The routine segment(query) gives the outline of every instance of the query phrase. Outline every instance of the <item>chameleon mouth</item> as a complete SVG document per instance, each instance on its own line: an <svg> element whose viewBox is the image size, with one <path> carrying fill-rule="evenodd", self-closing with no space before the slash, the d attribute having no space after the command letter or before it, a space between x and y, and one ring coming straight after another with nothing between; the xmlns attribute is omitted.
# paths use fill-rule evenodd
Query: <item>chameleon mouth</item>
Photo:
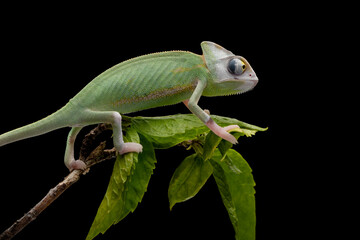
<svg viewBox="0 0 360 240"><path fill-rule="evenodd" d="M254 80L255 79L251 80L250 81L250 82L252 85L250 89L248 90L251 90L257 85L258 81L258 79Z"/></svg>
<svg viewBox="0 0 360 240"><path fill-rule="evenodd" d="M240 92L238 93L244 93L251 90L257 85L258 81L257 77L249 79L245 79L241 80L241 84L242 83L237 90Z"/></svg>

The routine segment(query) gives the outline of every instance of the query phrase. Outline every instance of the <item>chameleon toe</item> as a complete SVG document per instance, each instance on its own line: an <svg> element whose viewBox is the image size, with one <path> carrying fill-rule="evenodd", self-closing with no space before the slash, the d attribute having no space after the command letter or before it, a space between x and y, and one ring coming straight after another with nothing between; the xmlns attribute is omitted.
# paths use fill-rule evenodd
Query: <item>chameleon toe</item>
<svg viewBox="0 0 360 240"><path fill-rule="evenodd" d="M142 152L143 147L142 146L142 145L138 143L128 142L129 143L124 143L124 145L120 151L119 152L121 155L129 152L135 152L139 153Z"/></svg>
<svg viewBox="0 0 360 240"><path fill-rule="evenodd" d="M83 161L79 160L77 160L70 163L70 171L77 170L84 170L86 169L86 165Z"/></svg>

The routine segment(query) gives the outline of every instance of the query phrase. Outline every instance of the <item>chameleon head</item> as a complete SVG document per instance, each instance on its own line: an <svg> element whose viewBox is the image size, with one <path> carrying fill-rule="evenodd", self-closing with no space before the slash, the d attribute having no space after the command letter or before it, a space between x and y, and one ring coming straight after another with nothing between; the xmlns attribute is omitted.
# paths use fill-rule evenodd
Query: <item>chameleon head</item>
<svg viewBox="0 0 360 240"><path fill-rule="evenodd" d="M201 45L203 52L205 63L210 73L211 77L210 81L208 82L209 88L205 90L205 95L213 96L217 96L235 94L243 93L250 90L256 86L258 79L255 73L246 59L240 56L236 56L231 52L216 44L212 42L204 41Z"/></svg>

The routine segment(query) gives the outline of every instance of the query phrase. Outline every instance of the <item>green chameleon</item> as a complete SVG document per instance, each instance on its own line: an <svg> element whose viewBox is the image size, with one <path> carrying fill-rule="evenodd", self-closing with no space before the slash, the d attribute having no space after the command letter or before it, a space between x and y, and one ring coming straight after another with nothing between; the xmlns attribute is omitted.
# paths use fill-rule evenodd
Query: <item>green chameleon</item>
<svg viewBox="0 0 360 240"><path fill-rule="evenodd" d="M64 160L65 164L70 170L87 168L85 163L74 158L74 143L77 135L84 126L101 123L111 123L113 130L113 142L116 149L119 154L142 151L142 145L137 143L124 142L121 123L122 119L120 113L124 114L157 107L183 102L188 108L193 113L218 136L234 144L237 140L227 131L239 126L234 125L223 127L218 126L211 118L208 113L198 106L198 102L201 96L221 96L242 93L254 88L258 81L257 76L247 61L242 56L236 56L231 52L212 42L205 41L201 43L203 55L199 55L185 51L170 51L150 54L131 59L116 65L99 75L86 86L62 108L49 116L36 122L16 129L0 135L0 146L24 139L40 135L64 127L72 127L68 136Z"/></svg>

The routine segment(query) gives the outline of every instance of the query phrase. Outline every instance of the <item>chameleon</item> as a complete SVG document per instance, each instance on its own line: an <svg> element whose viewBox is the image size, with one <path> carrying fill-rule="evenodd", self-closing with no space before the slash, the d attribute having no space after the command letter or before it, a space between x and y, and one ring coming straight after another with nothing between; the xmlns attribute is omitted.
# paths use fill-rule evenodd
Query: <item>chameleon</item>
<svg viewBox="0 0 360 240"><path fill-rule="evenodd" d="M64 106L52 114L40 120L0 135L0 146L24 139L44 134L60 128L71 127L67 138L64 159L66 167L71 171L76 169L85 170L87 165L82 161L74 158L74 145L76 137L82 128L88 125L103 123L111 124L113 131L113 143L117 154L125 154L129 152L142 152L142 144L123 141L122 124L122 118L121 114L125 114L162 106L171 105L183 102L190 111L196 116L212 131L220 137L234 144L236 140L228 131L239 126L233 125L221 127L214 122L208 111L199 107L198 103L201 96L223 96L244 93L254 88L258 82L256 74L246 59L236 55L217 44L204 40L201 45L203 55L199 55L188 51L168 51L149 54L130 59L113 66L96 77L89 83Z"/></svg>

